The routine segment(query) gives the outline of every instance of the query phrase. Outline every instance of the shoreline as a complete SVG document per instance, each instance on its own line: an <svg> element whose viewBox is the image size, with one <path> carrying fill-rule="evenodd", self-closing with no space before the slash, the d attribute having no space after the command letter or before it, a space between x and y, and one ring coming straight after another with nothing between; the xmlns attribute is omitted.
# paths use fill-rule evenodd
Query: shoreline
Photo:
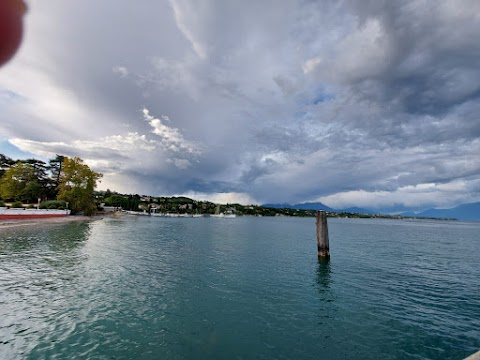
<svg viewBox="0 0 480 360"><path fill-rule="evenodd" d="M60 224L72 222L91 221L99 220L103 219L109 216L104 214L100 214L98 215L89 216L79 215L71 215L63 217L42 218L32 219L5 220L0 220L0 231L3 229L8 229L12 228L21 227L37 226L51 224Z"/></svg>

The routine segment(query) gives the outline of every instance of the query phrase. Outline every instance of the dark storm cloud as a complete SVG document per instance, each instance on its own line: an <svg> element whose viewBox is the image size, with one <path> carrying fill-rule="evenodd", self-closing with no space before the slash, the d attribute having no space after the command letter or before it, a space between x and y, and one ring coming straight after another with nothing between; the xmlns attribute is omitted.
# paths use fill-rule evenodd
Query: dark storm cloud
<svg viewBox="0 0 480 360"><path fill-rule="evenodd" d="M475 15L480 9L478 2L472 1L451 2L447 1L434 2L424 1L395 2L383 1L368 1L363 3L351 2L352 9L358 15L358 27L368 27L369 22L377 21L381 29L381 34L376 41L384 41L385 60L374 74L351 74L351 78L355 80L353 86L369 98L373 97L379 100L397 104L399 110L415 114L442 114L454 107L473 99L478 99L480 87L480 72L477 65L480 49L475 37L479 30L480 24ZM365 86L364 82L371 81L373 86Z"/></svg>

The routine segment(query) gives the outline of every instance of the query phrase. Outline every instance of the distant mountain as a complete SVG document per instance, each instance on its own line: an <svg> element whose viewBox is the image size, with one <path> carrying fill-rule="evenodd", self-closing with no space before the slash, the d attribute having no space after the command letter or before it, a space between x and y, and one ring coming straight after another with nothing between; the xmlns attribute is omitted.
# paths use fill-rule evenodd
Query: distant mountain
<svg viewBox="0 0 480 360"><path fill-rule="evenodd" d="M370 214L370 215L374 214L378 214L379 212L363 208L355 207L348 207L350 208L338 209L334 211L340 212L353 213L366 214Z"/></svg>
<svg viewBox="0 0 480 360"><path fill-rule="evenodd" d="M293 205L286 203L269 203L261 205L262 207L271 208L279 208L277 209L284 208L292 209L307 210L315 210L332 211L336 211L320 202L315 202L313 203L305 203L293 204Z"/></svg>
<svg viewBox="0 0 480 360"><path fill-rule="evenodd" d="M261 205L262 207L269 208L282 209L284 208L289 209L293 208L291 204L285 203L269 203Z"/></svg>
<svg viewBox="0 0 480 360"><path fill-rule="evenodd" d="M314 202L310 203L306 203L294 204L293 207L294 209L309 210L316 210L331 211L335 211L335 210L331 208L320 202Z"/></svg>
<svg viewBox="0 0 480 360"><path fill-rule="evenodd" d="M442 218L444 218L455 217L450 215L452 215L452 209L438 209L432 208L416 214L415 216L420 217Z"/></svg>
<svg viewBox="0 0 480 360"><path fill-rule="evenodd" d="M414 217L419 216L414 212L410 211L406 211L408 212L405 212L398 214L399 216L406 217Z"/></svg>
<svg viewBox="0 0 480 360"><path fill-rule="evenodd" d="M424 209L417 209L409 207L407 207L401 204L394 204L390 206L380 207L375 207L373 211L377 214L391 214L402 215L402 213L407 213L411 212L411 213L415 214L415 212L421 211Z"/></svg>
<svg viewBox="0 0 480 360"><path fill-rule="evenodd" d="M353 207L342 209L333 209L320 202L316 202L312 203L306 203L294 204L292 205L287 203L275 204L276 203L262 205L263 207L276 208L283 208L307 210L320 210L336 212L344 212L366 214L389 214L396 213L401 216L410 217L450 218L462 220L475 220L480 221L480 202L460 205L454 208L446 209L429 209L425 211L417 213L403 209L403 212L399 211L388 211L389 209L381 209L373 210L357 207Z"/></svg>
<svg viewBox="0 0 480 360"><path fill-rule="evenodd" d="M473 203L460 205L454 208L446 209L429 209L420 213L416 214L416 216L430 217L437 218L455 218L461 220L480 220L480 202L476 202L478 203Z"/></svg>

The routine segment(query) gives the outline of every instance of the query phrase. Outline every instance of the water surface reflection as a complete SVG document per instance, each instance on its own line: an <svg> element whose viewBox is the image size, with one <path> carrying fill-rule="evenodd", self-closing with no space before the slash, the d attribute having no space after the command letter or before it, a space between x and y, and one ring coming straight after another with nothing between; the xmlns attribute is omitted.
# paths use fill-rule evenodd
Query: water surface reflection
<svg viewBox="0 0 480 360"><path fill-rule="evenodd" d="M318 259L317 275L316 279L317 279L318 290L320 294L324 294L330 290L331 274L331 269L330 260L328 259Z"/></svg>
<svg viewBox="0 0 480 360"><path fill-rule="evenodd" d="M55 328L57 319L64 315L64 311L68 306L71 294L75 292L77 279L82 272L81 268L87 258L82 249L89 235L89 223L70 223L59 225L60 224L45 225L32 231L31 227L3 229L0 233L0 290L0 340L0 353L3 359L17 358L25 356L42 336Z"/></svg>

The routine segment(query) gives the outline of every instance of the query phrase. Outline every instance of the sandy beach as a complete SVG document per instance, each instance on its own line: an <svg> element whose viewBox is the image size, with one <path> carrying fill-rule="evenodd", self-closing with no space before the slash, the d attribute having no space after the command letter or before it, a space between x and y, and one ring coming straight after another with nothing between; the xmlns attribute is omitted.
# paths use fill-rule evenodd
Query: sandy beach
<svg viewBox="0 0 480 360"><path fill-rule="evenodd" d="M39 226L47 224L60 224L70 222L90 221L101 220L109 215L100 214L102 215L89 216L73 215L64 217L50 218L36 219L14 220L0 220L0 230L18 227L32 227Z"/></svg>

